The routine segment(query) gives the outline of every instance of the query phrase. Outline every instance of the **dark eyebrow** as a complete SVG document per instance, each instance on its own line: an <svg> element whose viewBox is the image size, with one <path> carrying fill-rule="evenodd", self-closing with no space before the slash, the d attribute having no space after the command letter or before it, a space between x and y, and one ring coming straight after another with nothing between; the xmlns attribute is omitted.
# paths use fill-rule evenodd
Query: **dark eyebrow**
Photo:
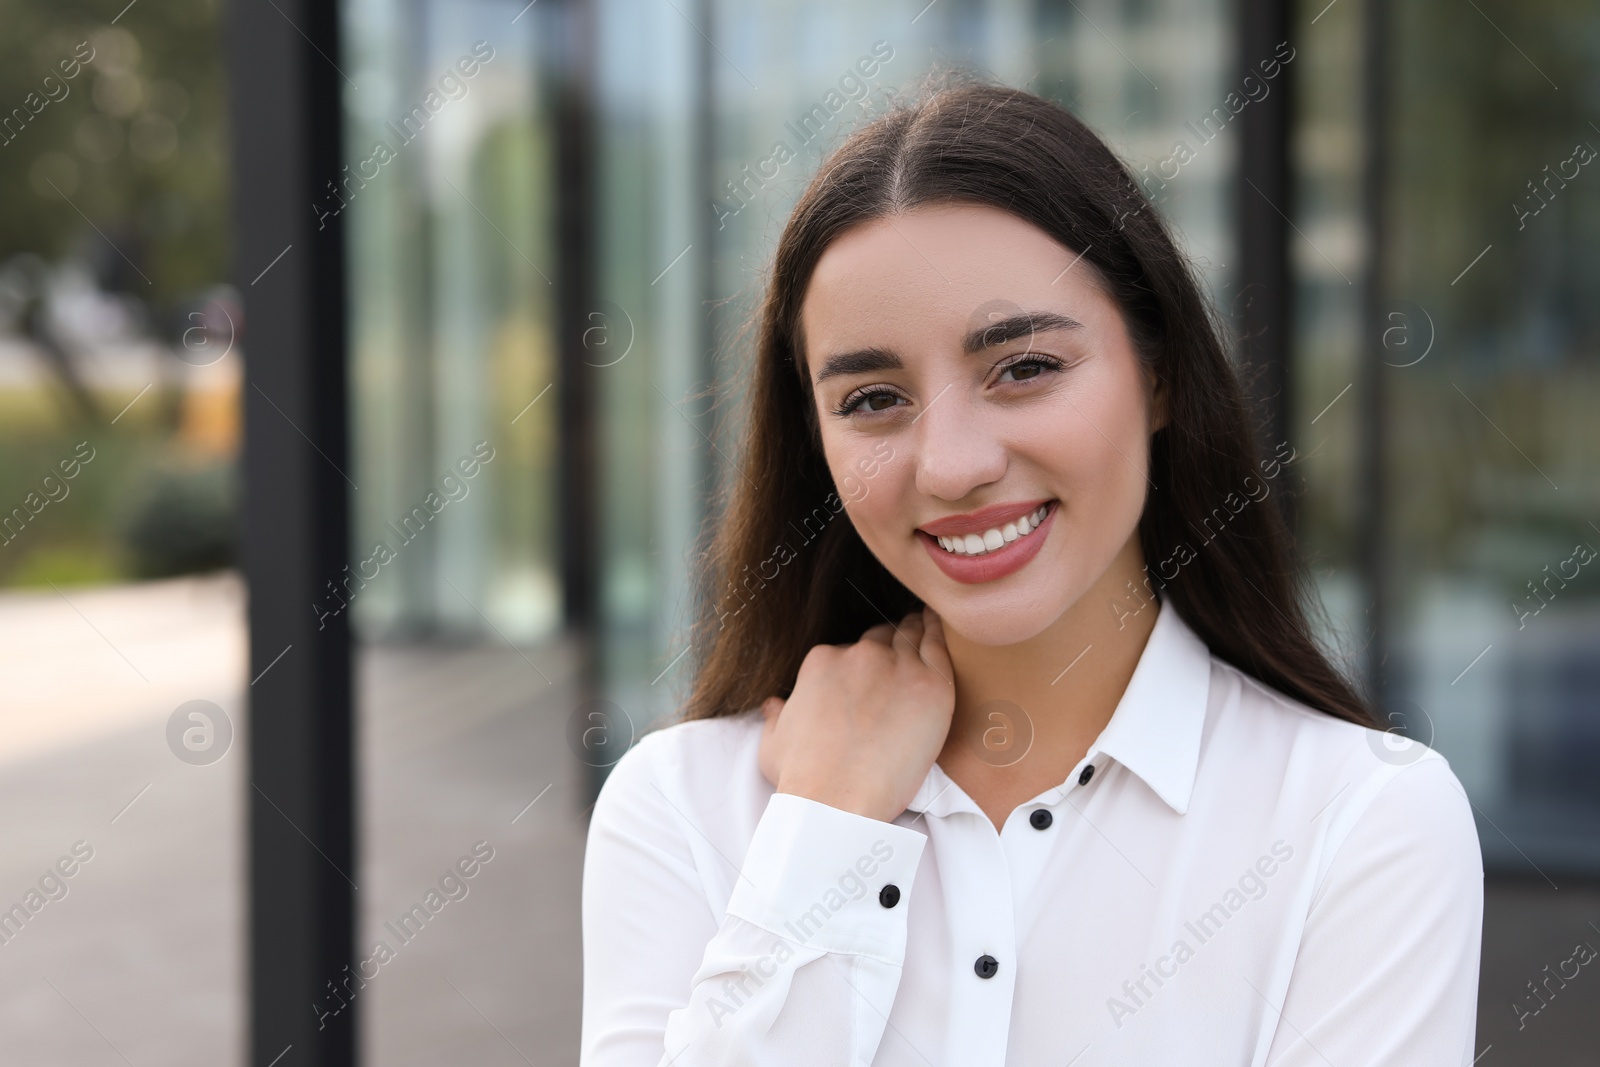
<svg viewBox="0 0 1600 1067"><path fill-rule="evenodd" d="M866 348L829 357L823 364L816 377L817 384L835 376L875 372L903 368L903 363L899 357L884 348Z"/></svg>
<svg viewBox="0 0 1600 1067"><path fill-rule="evenodd" d="M1026 312L993 322L969 334L964 340L963 347L968 354L980 352L986 348L996 346L1038 333L1084 328L1082 323L1067 316L1051 312L1036 311Z"/></svg>
<svg viewBox="0 0 1600 1067"><path fill-rule="evenodd" d="M1070 317L1052 312L1037 311L1021 313L992 323L969 334L963 341L963 350L970 354L1038 333L1084 328L1082 323ZM822 365L815 378L818 384L832 377L900 369L905 365L899 356L884 348L870 347L830 356Z"/></svg>

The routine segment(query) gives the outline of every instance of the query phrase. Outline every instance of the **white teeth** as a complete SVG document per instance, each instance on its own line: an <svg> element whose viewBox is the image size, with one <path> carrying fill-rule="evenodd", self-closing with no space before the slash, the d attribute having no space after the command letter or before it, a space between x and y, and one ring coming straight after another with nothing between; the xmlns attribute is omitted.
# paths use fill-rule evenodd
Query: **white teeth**
<svg viewBox="0 0 1600 1067"><path fill-rule="evenodd" d="M983 533L940 537L935 538L941 547L952 554L971 556L986 554L1029 534L1039 526L1049 511L1049 505L1043 505L1034 512L1002 527L988 530Z"/></svg>

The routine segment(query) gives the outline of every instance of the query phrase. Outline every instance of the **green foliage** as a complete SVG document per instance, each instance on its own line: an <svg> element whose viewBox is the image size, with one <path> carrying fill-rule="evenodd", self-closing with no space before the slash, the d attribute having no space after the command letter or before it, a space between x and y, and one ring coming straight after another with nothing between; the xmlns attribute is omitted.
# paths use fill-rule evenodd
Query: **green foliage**
<svg viewBox="0 0 1600 1067"><path fill-rule="evenodd" d="M146 307L149 335L170 344L185 322L176 314L181 304L228 275L228 176L224 50L216 0L93 0L0 0L0 264L27 253L54 264L77 260L90 266L102 288L131 295ZM0 585L81 584L226 566L233 553L232 479L227 467L198 468L175 455L178 393L160 387L117 426L95 425L51 388L23 385L0 394L0 510L21 505L80 443L91 445L96 456L66 485L67 495L44 506L0 550ZM131 397L101 395L108 412L117 412Z"/></svg>
<svg viewBox="0 0 1600 1067"><path fill-rule="evenodd" d="M0 261L20 252L34 252L53 262L76 252L100 267L104 281L164 310L189 293L227 275L227 213L224 69L217 5L211 0L140 0L109 25L120 5L80 0L5 0L0 45L0 116L13 118L0 146ZM62 79L61 61L70 60L81 42L88 42L95 55L71 80ZM61 98L48 101L45 76L55 76L48 93Z"/></svg>
<svg viewBox="0 0 1600 1067"><path fill-rule="evenodd" d="M23 564L10 577L12 586L38 588L104 585L124 577L116 552L109 546L95 542L80 543L48 544L25 557Z"/></svg>
<svg viewBox="0 0 1600 1067"><path fill-rule="evenodd" d="M145 481L131 501L123 525L123 540L129 559L129 570L135 577L152 578L218 569L231 565L236 558L235 504L236 496L232 464L188 465L159 465L145 474Z"/></svg>
<svg viewBox="0 0 1600 1067"><path fill-rule="evenodd" d="M40 585L46 577L73 582L123 577L121 549L112 517L118 512L128 473L152 464L160 453L159 443L142 434L113 433L83 428L0 425L0 515L12 517L12 526L0 535L0 585ZM92 454L92 461L78 466L74 478L63 478L61 464L77 455ZM26 523L17 527L19 507ZM26 503L33 493L33 508Z"/></svg>

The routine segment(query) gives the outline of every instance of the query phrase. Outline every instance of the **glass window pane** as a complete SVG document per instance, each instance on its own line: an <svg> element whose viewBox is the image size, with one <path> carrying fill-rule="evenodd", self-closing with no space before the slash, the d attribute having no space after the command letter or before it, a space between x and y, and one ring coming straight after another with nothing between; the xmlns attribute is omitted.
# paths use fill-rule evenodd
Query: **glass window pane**
<svg viewBox="0 0 1600 1067"><path fill-rule="evenodd" d="M561 640L556 517L557 431L554 142L547 54L555 13L519 0L349 0L343 7L350 86L344 94L349 169L324 206L349 214L354 532L350 572L359 575L340 592L356 622L361 851L357 956L319 1010L359 1010L366 1062L389 1065L576 1058L576 972L549 961L576 961L583 780L563 741L573 662Z"/></svg>

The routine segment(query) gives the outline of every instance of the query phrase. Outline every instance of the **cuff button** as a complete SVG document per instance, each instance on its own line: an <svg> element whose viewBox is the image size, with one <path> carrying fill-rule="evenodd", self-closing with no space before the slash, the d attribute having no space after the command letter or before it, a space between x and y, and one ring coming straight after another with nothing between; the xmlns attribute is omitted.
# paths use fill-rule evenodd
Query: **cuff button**
<svg viewBox="0 0 1600 1067"><path fill-rule="evenodd" d="M885 908L894 908L900 899L900 891L896 885L892 884L886 884L881 890L879 894L879 900L881 905Z"/></svg>

